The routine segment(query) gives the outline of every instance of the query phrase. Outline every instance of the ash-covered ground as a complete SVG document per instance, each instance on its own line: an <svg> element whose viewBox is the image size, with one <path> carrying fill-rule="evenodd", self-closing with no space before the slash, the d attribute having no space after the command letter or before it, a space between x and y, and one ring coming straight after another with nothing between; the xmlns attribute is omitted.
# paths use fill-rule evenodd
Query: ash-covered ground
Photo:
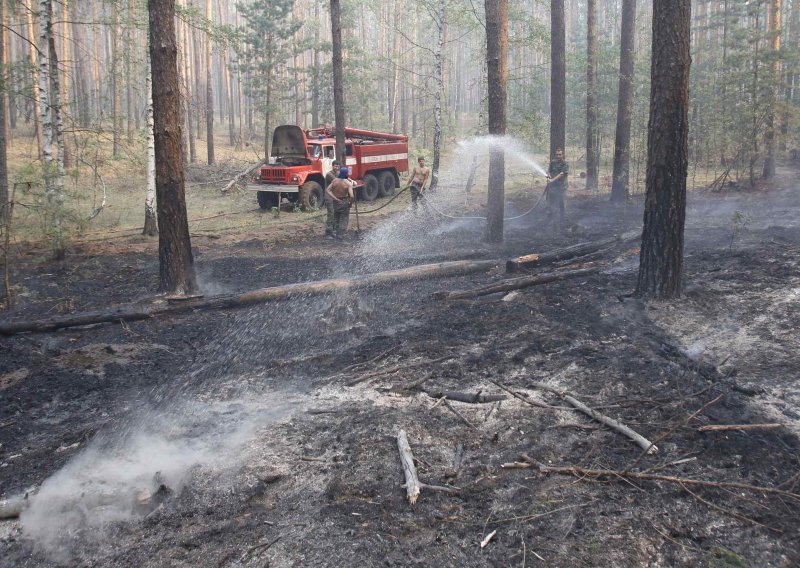
<svg viewBox="0 0 800 568"><path fill-rule="evenodd" d="M685 297L673 302L644 302L632 297L639 257L627 246L606 253L602 271L579 278L466 300L443 300L441 292L474 288L505 278L501 270L225 311L204 310L146 321L0 338L0 490L5 498L36 488L22 518L0 522L0 564L4 566L710 566L797 566L800 562L800 390L798 375L800 192L785 169L778 183L764 191L692 192L687 222ZM618 207L596 197L569 201L570 232L552 235L541 211L509 222L502 247L483 244L481 220L404 214L362 220L362 238L339 244L323 240L319 223L288 226L282 244L267 245L260 234L195 239L197 269L207 294L231 293L274 285L352 275L459 258L504 258L598 240L640 227L641 202ZM13 275L25 294L4 322L97 308L153 295L158 271L154 243L136 240L79 247L60 265L23 255ZM549 384L630 427L658 445L660 452L648 456L628 438L569 408L565 401L533 384ZM710 482L701 484L538 472L536 468L502 468L524 455L547 465L635 472ZM460 489L456 495L424 488L415 507L407 503L396 435L406 431L422 483ZM443 390L506 395L499 385L556 408L536 407L510 396L499 403L469 404L429 396ZM702 433L700 425L781 423L776 429ZM524 213L536 198L509 206L509 216ZM444 213L456 210L443 194L433 204ZM781 490L769 493L714 483L734 483Z"/></svg>

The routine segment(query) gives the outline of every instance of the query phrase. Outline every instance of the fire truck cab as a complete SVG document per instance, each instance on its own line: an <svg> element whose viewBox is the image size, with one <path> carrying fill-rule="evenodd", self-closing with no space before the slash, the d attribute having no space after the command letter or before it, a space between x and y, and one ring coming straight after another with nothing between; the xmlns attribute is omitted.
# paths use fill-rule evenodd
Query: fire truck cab
<svg viewBox="0 0 800 568"><path fill-rule="evenodd" d="M293 203L299 203L304 210L314 210L319 208L323 201L326 174L332 169L332 163L335 158L335 129L324 126L306 131L296 125L282 125L274 130L271 154L268 163L261 167L259 173L246 188L257 193L258 203L262 209L278 207L284 197ZM408 171L408 136L345 128L346 165L350 170L350 178L356 182L358 200L372 201L378 197L393 195L399 184L399 175Z"/></svg>

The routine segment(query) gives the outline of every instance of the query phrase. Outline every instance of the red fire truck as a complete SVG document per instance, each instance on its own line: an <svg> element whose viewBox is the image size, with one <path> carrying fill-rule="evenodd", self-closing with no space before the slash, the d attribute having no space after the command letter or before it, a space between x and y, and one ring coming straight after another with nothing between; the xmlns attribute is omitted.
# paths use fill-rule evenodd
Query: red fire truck
<svg viewBox="0 0 800 568"><path fill-rule="evenodd" d="M283 197L294 203L299 202L304 210L316 210L322 203L325 184L325 176L331 169L335 154L335 129L324 126L308 130L292 125L283 125L274 129L271 156L268 163L261 167L259 173L246 188L257 193L258 203L262 209L278 207ZM399 184L399 175L408 171L408 136L345 128L346 146L346 165L350 170L350 178L356 182L358 200L372 201L378 197L393 195Z"/></svg>

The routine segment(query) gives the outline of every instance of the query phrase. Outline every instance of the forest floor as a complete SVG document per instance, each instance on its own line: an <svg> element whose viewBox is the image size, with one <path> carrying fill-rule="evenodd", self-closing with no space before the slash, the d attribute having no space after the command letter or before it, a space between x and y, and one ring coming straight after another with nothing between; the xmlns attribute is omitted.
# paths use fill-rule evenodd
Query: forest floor
<svg viewBox="0 0 800 568"><path fill-rule="evenodd" d="M686 235L685 295L675 302L633 299L639 256L620 248L600 272L574 279L466 300L443 300L441 292L474 288L506 277L499 271L377 288L367 292L286 301L233 310L203 310L146 320L0 338L0 490L5 498L38 487L20 519L0 521L0 566L185 566L795 566L800 565L800 340L800 192L794 167L785 166L770 187L690 193ZM483 245L481 221L395 212L361 218L361 236L339 244L322 238L322 225L301 215L276 226L194 236L196 268L206 294L222 294L462 258L505 258L599 239L641 227L641 201L619 207L597 197L569 200L570 231L553 235L540 212L507 223L504 245ZM0 322L42 318L153 298L158 279L157 244L140 236L73 245L65 263L43 262L41 251L21 256L11 277L25 293ZM780 489L769 494L744 487L541 472L536 468L503 468L524 454L548 466L575 466ZM613 417L657 444L660 452L646 456L631 440L579 413L533 383L546 383ZM460 488L456 495L424 488L415 506L408 504L396 439L405 430L423 483ZM487 405L440 401L426 393L446 390L504 394L498 384L556 408L534 407L515 397ZM700 425L781 423L776 429L699 432ZM508 209L522 213L531 205L521 200Z"/></svg>

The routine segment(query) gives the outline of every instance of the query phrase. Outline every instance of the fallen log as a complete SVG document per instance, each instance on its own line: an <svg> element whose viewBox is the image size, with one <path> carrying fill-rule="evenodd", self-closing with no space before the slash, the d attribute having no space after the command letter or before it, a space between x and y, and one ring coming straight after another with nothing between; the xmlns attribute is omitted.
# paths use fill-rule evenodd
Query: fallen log
<svg viewBox="0 0 800 568"><path fill-rule="evenodd" d="M475 428L477 427L473 424L457 410L450 404L446 397L444 397L440 400L443 400L444 406L454 414L463 422L470 428Z"/></svg>
<svg viewBox="0 0 800 568"><path fill-rule="evenodd" d="M555 393L577 409L614 430L624 435L632 440L644 450L648 454L657 454L659 450L657 446L639 434L623 424L587 406L570 395L556 388L540 383L533 383L533 387Z"/></svg>
<svg viewBox="0 0 800 568"><path fill-rule="evenodd" d="M228 192L232 187L250 175L264 164L266 163L265 160L261 160L261 161L254 165L249 167L243 171L235 175L228 184L221 189L221 192L224 193Z"/></svg>
<svg viewBox="0 0 800 568"><path fill-rule="evenodd" d="M559 281L580 277L599 272L600 266L594 267L553 272L505 280L498 283L469 290L449 292L444 295L445 299L451 300L473 298L491 294Z"/></svg>
<svg viewBox="0 0 800 568"><path fill-rule="evenodd" d="M581 243L543 253L528 254L512 259L506 261L506 272L511 273L515 272L526 266L535 265L540 266L561 260L565 260L579 257L599 251L612 245L626 242L641 238L641 231L637 230L628 232L620 236L589 243Z"/></svg>
<svg viewBox="0 0 800 568"><path fill-rule="evenodd" d="M421 489L413 459L413 454L410 447L406 434L404 430L399 430L397 437L398 448L400 455L406 482L407 497L411 505L415 504L419 496Z"/></svg>
<svg viewBox="0 0 800 568"><path fill-rule="evenodd" d="M594 469L575 466L550 466L537 461L524 454L521 459L531 467L538 469L542 473L550 473L572 475L578 478L623 478L648 481L661 481L683 485L728 489L737 489L760 493L780 495L800 501L800 494L771 487L756 486L739 482L707 481L691 478L686 478L628 471L604 469Z"/></svg>
<svg viewBox="0 0 800 568"><path fill-rule="evenodd" d="M742 424L720 425L705 425L697 428L697 432L719 432L737 430L757 430L774 429L782 427L783 425L779 423L762 423L760 424Z"/></svg>
<svg viewBox="0 0 800 568"><path fill-rule="evenodd" d="M476 393L467 393L456 391L437 391L425 390L424 392L433 398L439 399L445 396L448 400L472 404L481 404L507 400L507 396L500 394L484 394L480 391Z"/></svg>
<svg viewBox="0 0 800 568"><path fill-rule="evenodd" d="M21 514L30 504L30 500L36 493L36 488L23 493L11 496L5 499L0 500L0 520L4 520L18 518Z"/></svg>
<svg viewBox="0 0 800 568"><path fill-rule="evenodd" d="M372 288L394 283L463 275L490 270L498 265L498 259L477 261L459 261L436 263L346 278L307 282L264 288L236 295L210 296L177 304L170 304L162 300L159 304L125 306L108 311L97 311L71 316L56 317L51 319L0 324L0 335L12 335L25 332L47 332L59 329L105 323L116 323L143 320L167 314L173 314L200 309L225 309L242 307L254 304L334 294Z"/></svg>

